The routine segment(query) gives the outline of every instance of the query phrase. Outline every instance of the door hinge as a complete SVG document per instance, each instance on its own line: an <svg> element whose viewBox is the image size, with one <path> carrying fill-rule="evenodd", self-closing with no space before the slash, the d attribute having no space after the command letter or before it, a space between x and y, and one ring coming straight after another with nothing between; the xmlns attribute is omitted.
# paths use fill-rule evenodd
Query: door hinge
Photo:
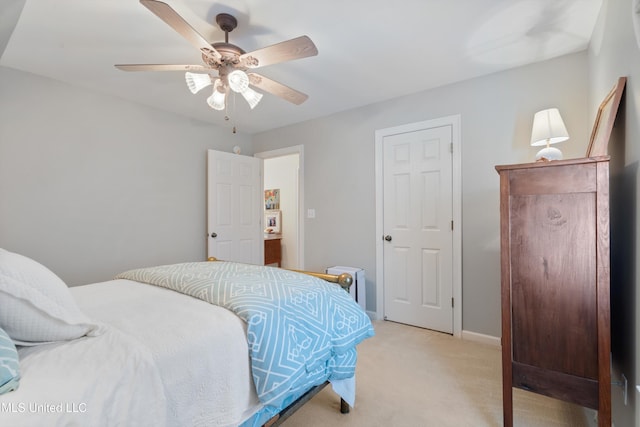
<svg viewBox="0 0 640 427"><path fill-rule="evenodd" d="M454 222L455 221L451 220L451 229L453 232L454 228Z"/></svg>
<svg viewBox="0 0 640 427"><path fill-rule="evenodd" d="M452 296L451 301L451 307L454 308L454 299Z"/></svg>
<svg viewBox="0 0 640 427"><path fill-rule="evenodd" d="M450 143L450 152L453 153L454 151L453 143Z"/></svg>

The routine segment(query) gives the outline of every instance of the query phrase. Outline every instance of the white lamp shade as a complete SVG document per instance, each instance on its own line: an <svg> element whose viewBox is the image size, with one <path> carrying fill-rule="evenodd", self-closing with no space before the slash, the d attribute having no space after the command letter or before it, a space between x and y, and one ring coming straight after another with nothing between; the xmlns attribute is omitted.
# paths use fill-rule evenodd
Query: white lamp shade
<svg viewBox="0 0 640 427"><path fill-rule="evenodd" d="M216 79L214 86L213 94L207 99L207 103L208 103L210 107L216 110L222 110L225 108L225 104L226 92L224 87L220 79Z"/></svg>
<svg viewBox="0 0 640 427"><path fill-rule="evenodd" d="M196 73L186 72L185 75L185 79L189 89L193 94L195 94L202 89L212 84L211 76L208 74L200 74Z"/></svg>
<svg viewBox="0 0 640 427"><path fill-rule="evenodd" d="M557 108L552 108L537 112L534 117L531 139L531 146L540 146L562 142L569 139L569 135L563 121Z"/></svg>
<svg viewBox="0 0 640 427"><path fill-rule="evenodd" d="M248 103L251 109L252 109L259 103L263 96L263 95L257 92L252 89L247 87L241 94Z"/></svg>
<svg viewBox="0 0 640 427"><path fill-rule="evenodd" d="M234 92L241 93L247 89L249 85L249 79L247 75L244 71L240 70L235 70L228 74L228 78L229 86Z"/></svg>

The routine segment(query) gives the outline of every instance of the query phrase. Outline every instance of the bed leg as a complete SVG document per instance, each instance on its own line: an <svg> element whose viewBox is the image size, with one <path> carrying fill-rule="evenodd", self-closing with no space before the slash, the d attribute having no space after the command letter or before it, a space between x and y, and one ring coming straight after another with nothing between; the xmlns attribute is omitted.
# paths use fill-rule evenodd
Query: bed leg
<svg viewBox="0 0 640 427"><path fill-rule="evenodd" d="M343 414L348 414L350 411L350 407L348 403L343 399L341 397L341 400L340 405L341 403L340 412Z"/></svg>

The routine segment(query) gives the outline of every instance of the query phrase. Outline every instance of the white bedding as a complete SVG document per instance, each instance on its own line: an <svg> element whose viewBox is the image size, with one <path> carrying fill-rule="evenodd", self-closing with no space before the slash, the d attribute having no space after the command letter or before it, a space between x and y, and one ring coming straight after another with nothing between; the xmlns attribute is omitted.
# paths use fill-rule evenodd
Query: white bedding
<svg viewBox="0 0 640 427"><path fill-rule="evenodd" d="M99 336L82 338L69 342L22 348L19 352L22 377L18 389L3 395L0 401L0 425L21 427L88 426L160 426L166 423L165 399L161 380L151 355L146 349L113 328Z"/></svg>
<svg viewBox="0 0 640 427"><path fill-rule="evenodd" d="M71 288L72 293L82 311L91 318L108 324L133 337L151 352L161 376L167 403L168 426L236 426L261 407L252 382L244 322L230 311L172 291L127 280L114 280L87 286Z"/></svg>
<svg viewBox="0 0 640 427"><path fill-rule="evenodd" d="M97 337L88 337L66 343L20 349L22 379L18 390L2 397L1 405L27 403L26 411L7 411L7 407L0 407L0 424L20 426L65 425L90 426L236 426L261 408L251 378L244 322L227 310L170 290L126 280L114 280L70 289L81 310L91 319L109 325L107 333ZM29 413L29 402L48 404L62 404L65 410ZM75 407L78 412L68 412Z"/></svg>

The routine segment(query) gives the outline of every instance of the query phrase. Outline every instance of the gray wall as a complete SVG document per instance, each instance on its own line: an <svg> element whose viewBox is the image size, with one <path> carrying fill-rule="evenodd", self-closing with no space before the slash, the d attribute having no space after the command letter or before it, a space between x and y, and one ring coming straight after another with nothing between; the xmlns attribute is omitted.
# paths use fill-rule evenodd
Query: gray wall
<svg viewBox="0 0 640 427"><path fill-rule="evenodd" d="M26 2L26 0L3 0L0 6L0 55L1 57L10 39L12 33L15 27Z"/></svg>
<svg viewBox="0 0 640 427"><path fill-rule="evenodd" d="M640 426L640 395L634 387L640 383L640 353L637 348L640 341L640 317L637 309L640 304L639 281L637 267L640 263L640 236L638 229L640 214L638 195L640 181L638 170L640 159L640 41L635 38L632 18L633 12L632 5L638 1L605 0L589 50L590 117L593 122L598 106L620 76L627 76L626 93L622 101L613 135L609 143L609 152L611 156L610 190L611 210L611 245L612 349L613 381L619 381L622 373L629 381L629 401L625 407L621 387L612 387L613 420L616 426ZM640 26L640 12L637 16Z"/></svg>
<svg viewBox="0 0 640 427"><path fill-rule="evenodd" d="M554 106L560 109L571 137L569 141L559 146L568 158L585 156L590 131L588 113L587 54L582 52L537 64L466 81L279 129L254 135L253 141L255 152L264 151L303 143L305 152L305 207L316 209L316 219L305 219L305 269L320 270L332 265L344 265L364 268L367 276L367 308L372 311L376 308L375 245L375 205L374 136L375 130L413 122L460 114L462 125L463 329L496 337L500 335L499 214L499 181L494 165L533 161L537 149L528 145L534 112Z"/></svg>
<svg viewBox="0 0 640 427"><path fill-rule="evenodd" d="M4 67L0 67L0 212L0 247L32 257L51 269L71 286L110 279L124 269L141 266L206 259L206 149L211 148L228 151L235 145L241 145L243 153L252 153L250 137L212 126Z"/></svg>

